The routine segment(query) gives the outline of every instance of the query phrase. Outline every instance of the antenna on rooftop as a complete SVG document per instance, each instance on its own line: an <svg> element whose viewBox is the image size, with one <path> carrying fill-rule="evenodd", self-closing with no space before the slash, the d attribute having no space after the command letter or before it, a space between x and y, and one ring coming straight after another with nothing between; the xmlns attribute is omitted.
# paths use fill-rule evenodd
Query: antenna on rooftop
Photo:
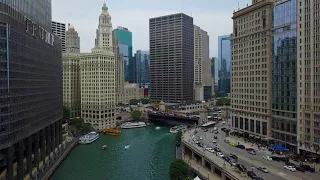
<svg viewBox="0 0 320 180"><path fill-rule="evenodd" d="M192 16L192 11L191 13L191 18Z"/></svg>
<svg viewBox="0 0 320 180"><path fill-rule="evenodd" d="M238 10L240 10L239 0L238 3Z"/></svg>

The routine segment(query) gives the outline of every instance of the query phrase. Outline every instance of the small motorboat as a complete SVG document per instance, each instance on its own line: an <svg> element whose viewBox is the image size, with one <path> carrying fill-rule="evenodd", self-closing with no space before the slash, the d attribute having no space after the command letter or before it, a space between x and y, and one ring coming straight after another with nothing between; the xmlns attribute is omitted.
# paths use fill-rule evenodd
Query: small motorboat
<svg viewBox="0 0 320 180"><path fill-rule="evenodd" d="M102 147L102 151L103 150L107 149L107 145L103 145Z"/></svg>
<svg viewBox="0 0 320 180"><path fill-rule="evenodd" d="M125 149L129 149L130 147L130 145L128 145L123 148Z"/></svg>
<svg viewBox="0 0 320 180"><path fill-rule="evenodd" d="M158 130L162 128L161 127L158 126L154 129Z"/></svg>

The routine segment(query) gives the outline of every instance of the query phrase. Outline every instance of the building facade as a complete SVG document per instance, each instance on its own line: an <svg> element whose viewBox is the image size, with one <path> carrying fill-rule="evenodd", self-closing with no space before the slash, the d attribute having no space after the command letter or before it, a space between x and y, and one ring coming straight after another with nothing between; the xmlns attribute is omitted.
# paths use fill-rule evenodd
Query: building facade
<svg viewBox="0 0 320 180"><path fill-rule="evenodd" d="M66 34L66 51L62 54L63 56L62 64L63 66L63 105L70 110L71 117L80 117L81 113L81 89L80 66L80 38L72 25L69 25Z"/></svg>
<svg viewBox="0 0 320 180"><path fill-rule="evenodd" d="M218 83L219 91L221 92L230 93L230 77L231 57L231 50L230 35L226 35L222 36L219 36L218 39L218 59L219 57L218 63L219 61L218 68Z"/></svg>
<svg viewBox="0 0 320 180"><path fill-rule="evenodd" d="M66 48L66 24L58 22L52 21L52 32L58 36L61 40L62 53L63 52L65 52Z"/></svg>
<svg viewBox="0 0 320 180"><path fill-rule="evenodd" d="M273 16L272 23L273 27L272 32L272 102L272 136L277 144L279 144L293 152L296 152L297 148L297 74L297 20L296 7L297 2L296 0L274 3L273 12Z"/></svg>
<svg viewBox="0 0 320 180"><path fill-rule="evenodd" d="M124 58L124 62L125 68L124 66L125 77L125 81L129 82L133 82L132 68L133 64L132 47L132 32L127 29L129 28L121 27L120 26L113 30L114 31L113 33L115 36L118 42L119 50L119 54L123 56Z"/></svg>
<svg viewBox="0 0 320 180"><path fill-rule="evenodd" d="M149 19L150 45L150 91L151 99L158 102L163 101L167 102L186 101L193 101L194 97L193 93L194 77L193 68L194 70L194 41L193 18L182 13L158 17Z"/></svg>
<svg viewBox="0 0 320 180"><path fill-rule="evenodd" d="M150 70L150 55L149 51L145 51L139 50L135 53L135 60L133 61L135 65L133 69L133 74L135 74L135 77L134 82L139 84L141 88L142 87L149 87L150 83L150 76L149 78Z"/></svg>
<svg viewBox="0 0 320 180"><path fill-rule="evenodd" d="M128 103L129 105L130 101L130 100L135 99L140 99L144 98L144 89L140 88L139 85L140 84L132 83L126 83L124 87L124 96L122 100L121 99L121 103Z"/></svg>
<svg viewBox="0 0 320 180"><path fill-rule="evenodd" d="M319 154L320 136L320 59L319 55L320 51L319 48L320 36L319 25L320 19L319 15L320 11L319 6L320 2L315 0L311 1L307 1L297 0L298 17L297 18L297 32L298 36L297 45L297 82L298 104L297 108L298 126L298 148L301 153L310 152Z"/></svg>
<svg viewBox="0 0 320 180"><path fill-rule="evenodd" d="M271 50L272 46L271 41L272 16L273 0L264 0L255 2L251 5L233 13L233 33L231 37L232 62L231 65L232 70L231 73L231 94L232 126L243 134L248 135L250 134L259 137L271 137L272 133L271 128L271 106L272 108L271 95L272 89L271 80L272 74L271 69L271 63L272 57Z"/></svg>
<svg viewBox="0 0 320 180"><path fill-rule="evenodd" d="M51 0L29 3L23 0L16 1L1 1L0 4L0 107L1 132L0 137L0 175L2 179L12 180L15 179L26 179L36 178L39 172L48 169L54 158L59 156L62 149L62 118L63 114L62 109L62 85L61 44L60 38L52 33L51 24Z"/></svg>

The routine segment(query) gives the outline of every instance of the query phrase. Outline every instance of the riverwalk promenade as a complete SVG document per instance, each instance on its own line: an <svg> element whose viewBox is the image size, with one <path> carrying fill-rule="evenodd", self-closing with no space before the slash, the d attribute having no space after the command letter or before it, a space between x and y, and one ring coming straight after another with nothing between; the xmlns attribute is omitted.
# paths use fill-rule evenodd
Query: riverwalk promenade
<svg viewBox="0 0 320 180"><path fill-rule="evenodd" d="M55 162L53 162L52 166L50 168L43 172L39 174L40 180L46 180L50 178L50 177L58 167L63 160L77 144L79 137L76 137L70 142L66 144L66 147L64 152L57 158Z"/></svg>

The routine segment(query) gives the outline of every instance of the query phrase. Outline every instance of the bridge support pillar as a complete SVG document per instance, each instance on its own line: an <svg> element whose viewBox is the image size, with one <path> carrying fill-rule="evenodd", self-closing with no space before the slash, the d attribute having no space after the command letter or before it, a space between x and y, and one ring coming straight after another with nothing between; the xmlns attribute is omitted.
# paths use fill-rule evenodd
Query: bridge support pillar
<svg viewBox="0 0 320 180"><path fill-rule="evenodd" d="M192 150L192 160L196 160L195 154Z"/></svg>
<svg viewBox="0 0 320 180"><path fill-rule="evenodd" d="M201 156L202 163L201 163L204 168L205 166L205 159L202 157Z"/></svg>
<svg viewBox="0 0 320 180"><path fill-rule="evenodd" d="M211 173L214 174L215 174L215 168L213 164L211 162Z"/></svg>
<svg viewBox="0 0 320 180"><path fill-rule="evenodd" d="M226 176L224 171L221 171L221 178L222 180L226 180Z"/></svg>

